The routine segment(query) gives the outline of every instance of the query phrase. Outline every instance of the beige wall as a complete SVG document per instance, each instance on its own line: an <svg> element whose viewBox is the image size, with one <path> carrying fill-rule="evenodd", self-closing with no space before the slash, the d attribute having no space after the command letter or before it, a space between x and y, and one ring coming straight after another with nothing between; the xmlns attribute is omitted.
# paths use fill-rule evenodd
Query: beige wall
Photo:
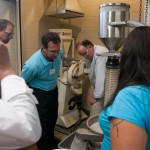
<svg viewBox="0 0 150 150"><path fill-rule="evenodd" d="M84 12L85 16L81 18L67 19L63 19L53 18L49 17L44 14L50 0L21 0L21 16L22 38L22 52L23 64L40 46L40 39L43 33L47 32L49 28L67 28L72 29L73 35L74 39L75 37L75 42L78 40L83 39L85 38L90 40L96 44L102 45L102 44L99 39L98 34L98 30L99 30L98 26L99 14L99 6L102 4L112 2L122 2L129 3L130 5L130 19L133 20L138 21L139 11L139 0L79 0L79 2Z"/></svg>
<svg viewBox="0 0 150 150"><path fill-rule="evenodd" d="M45 15L45 11L48 5L49 0L21 0L21 27L22 37L22 57L23 63L36 51L41 47L41 43L40 40L43 33L47 32L49 28L60 28L60 20L55 18L50 18L46 16Z"/></svg>

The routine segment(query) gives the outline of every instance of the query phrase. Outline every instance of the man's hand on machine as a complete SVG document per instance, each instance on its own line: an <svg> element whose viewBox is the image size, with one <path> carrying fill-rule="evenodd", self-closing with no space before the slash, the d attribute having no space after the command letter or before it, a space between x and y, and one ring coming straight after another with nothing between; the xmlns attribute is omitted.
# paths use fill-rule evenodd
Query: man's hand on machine
<svg viewBox="0 0 150 150"><path fill-rule="evenodd" d="M98 99L96 99L93 97L92 96L89 100L89 103L92 105L98 101Z"/></svg>

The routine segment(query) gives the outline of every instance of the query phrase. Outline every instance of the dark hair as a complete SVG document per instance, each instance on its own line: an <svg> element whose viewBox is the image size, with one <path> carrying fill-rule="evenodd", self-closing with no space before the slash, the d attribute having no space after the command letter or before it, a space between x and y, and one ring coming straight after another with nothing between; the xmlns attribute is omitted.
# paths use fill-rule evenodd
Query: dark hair
<svg viewBox="0 0 150 150"><path fill-rule="evenodd" d="M123 46L122 51L120 63L120 70L119 74L117 87L112 98L106 107L112 104L118 92L122 89L128 86L133 85L141 85L150 86L150 27L144 26L140 27L138 27L131 31L128 36Z"/></svg>
<svg viewBox="0 0 150 150"><path fill-rule="evenodd" d="M85 47L90 46L94 46L94 44L89 40L85 40L78 42L76 45L76 50L78 47L79 46L81 45Z"/></svg>
<svg viewBox="0 0 150 150"><path fill-rule="evenodd" d="M12 25L14 27L13 23L10 21L6 19L0 19L0 31L3 30L5 30L7 27L7 25Z"/></svg>
<svg viewBox="0 0 150 150"><path fill-rule="evenodd" d="M41 39L42 45L45 49L46 48L48 47L48 42L50 42L50 41L54 43L55 44L62 42L61 41L59 35L55 32L48 32L44 34Z"/></svg>

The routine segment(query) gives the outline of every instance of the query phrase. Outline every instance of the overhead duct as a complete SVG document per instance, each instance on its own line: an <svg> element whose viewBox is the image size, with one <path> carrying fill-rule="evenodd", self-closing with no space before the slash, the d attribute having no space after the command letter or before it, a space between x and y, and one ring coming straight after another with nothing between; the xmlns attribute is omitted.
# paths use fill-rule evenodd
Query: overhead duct
<svg viewBox="0 0 150 150"><path fill-rule="evenodd" d="M78 1L79 0L51 0L49 5L46 11L46 15L53 17L55 17L64 19L71 18L83 17L84 15L83 11L82 10Z"/></svg>

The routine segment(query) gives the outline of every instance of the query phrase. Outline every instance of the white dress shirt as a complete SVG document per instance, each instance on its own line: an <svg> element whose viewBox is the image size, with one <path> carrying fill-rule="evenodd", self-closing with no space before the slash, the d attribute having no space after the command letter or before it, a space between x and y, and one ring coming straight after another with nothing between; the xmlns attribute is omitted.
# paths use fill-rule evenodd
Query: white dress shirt
<svg viewBox="0 0 150 150"><path fill-rule="evenodd" d="M108 49L102 46L96 45L94 45L94 53L92 61L88 60L87 61L87 65L89 69L90 67L90 72L89 76L90 80L94 87L94 92L93 94L94 98L102 98L104 95L104 89L105 77L106 65L107 57L102 56L98 56L97 54L106 53L108 52Z"/></svg>
<svg viewBox="0 0 150 150"><path fill-rule="evenodd" d="M0 110L0 150L15 150L22 147L25 147L32 144L37 142L41 135L41 127L36 107L37 102L36 98L32 95L32 89L28 88L23 78L19 77L15 75L9 75L7 76L1 80L1 89Z"/></svg>

